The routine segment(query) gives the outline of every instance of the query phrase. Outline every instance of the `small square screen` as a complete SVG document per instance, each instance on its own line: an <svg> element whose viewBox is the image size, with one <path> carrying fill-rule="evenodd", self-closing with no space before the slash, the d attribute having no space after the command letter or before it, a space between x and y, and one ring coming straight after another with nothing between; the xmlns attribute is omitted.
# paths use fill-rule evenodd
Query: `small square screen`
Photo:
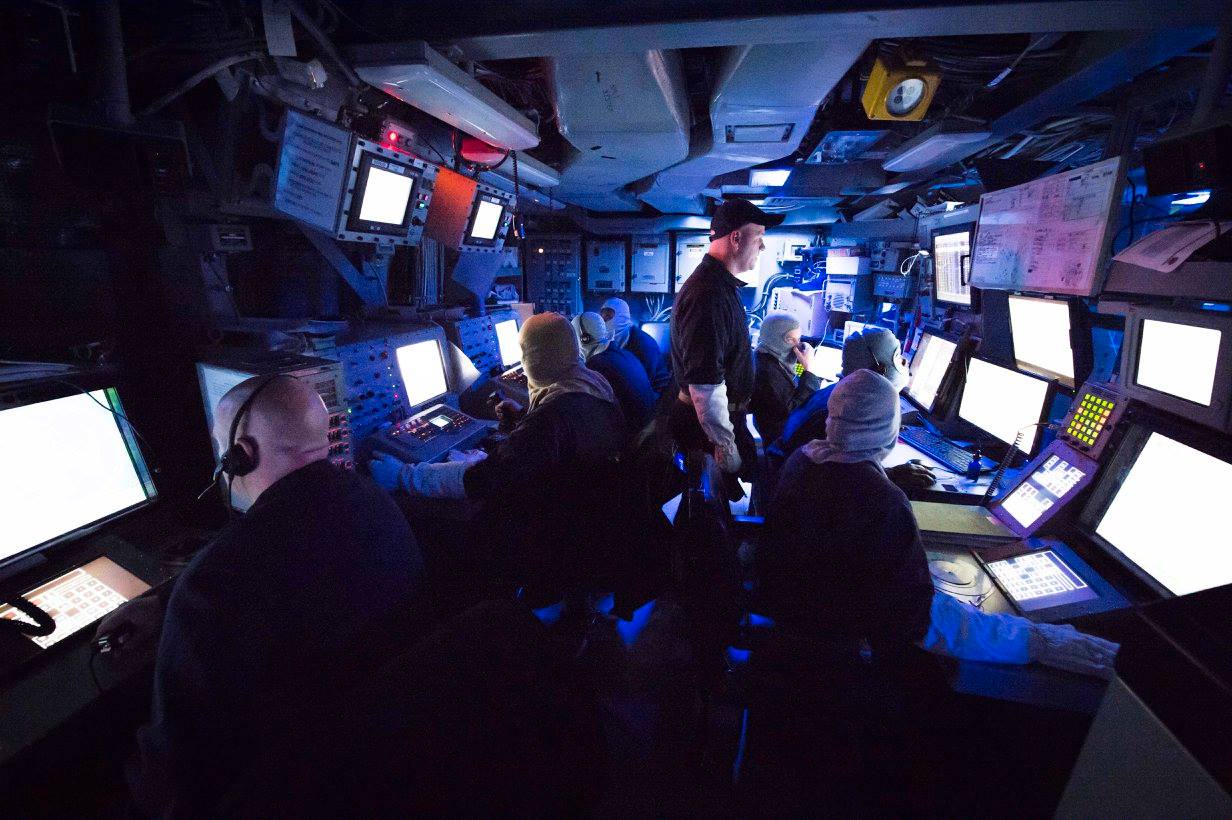
<svg viewBox="0 0 1232 820"><path fill-rule="evenodd" d="M1086 581L1071 568L1051 549L992 562L987 566L1001 586L1023 611L1032 611L1090 600L1098 597Z"/></svg>
<svg viewBox="0 0 1232 820"><path fill-rule="evenodd" d="M471 239L488 240L495 239L504 208L500 203L480 198L470 234Z"/></svg>
<svg viewBox="0 0 1232 820"><path fill-rule="evenodd" d="M383 223L393 225L401 225L404 221L414 181L411 177L397 174L374 166L370 167L358 218L363 221Z"/></svg>

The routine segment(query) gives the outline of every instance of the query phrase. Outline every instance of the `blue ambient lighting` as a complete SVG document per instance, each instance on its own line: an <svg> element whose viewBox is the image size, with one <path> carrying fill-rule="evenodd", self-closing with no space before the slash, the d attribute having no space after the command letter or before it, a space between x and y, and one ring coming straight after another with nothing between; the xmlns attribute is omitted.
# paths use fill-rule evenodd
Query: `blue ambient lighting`
<svg viewBox="0 0 1232 820"><path fill-rule="evenodd" d="M1201 191L1189 192L1180 197L1173 199L1172 204L1175 206L1193 206L1205 204L1209 199L1212 193L1208 190Z"/></svg>

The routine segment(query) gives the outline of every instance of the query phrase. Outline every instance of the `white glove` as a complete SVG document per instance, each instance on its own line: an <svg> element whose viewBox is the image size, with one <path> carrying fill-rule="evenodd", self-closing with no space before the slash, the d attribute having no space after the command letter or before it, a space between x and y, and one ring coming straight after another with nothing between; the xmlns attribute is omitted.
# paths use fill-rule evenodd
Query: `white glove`
<svg viewBox="0 0 1232 820"><path fill-rule="evenodd" d="M1114 660L1120 645L1101 638L1080 632L1070 625L1032 624L1028 643L1031 658L1043 664L1078 673L1096 676L1107 679L1112 677Z"/></svg>
<svg viewBox="0 0 1232 820"><path fill-rule="evenodd" d="M688 385L689 394L700 424L704 432L715 448L715 458L722 470L727 473L737 473L743 464L736 444L734 428L732 424L728 404L727 392L725 382L715 385Z"/></svg>
<svg viewBox="0 0 1232 820"><path fill-rule="evenodd" d="M464 463L468 466L473 466L483 461L488 457L488 453L482 450L476 449L463 451L455 450L449 451L447 458L448 462L453 463Z"/></svg>
<svg viewBox="0 0 1232 820"><path fill-rule="evenodd" d="M1119 645L1078 631L1071 625L1036 624L1023 617L1010 614L985 613L942 592L936 591L932 602L930 627L921 644L929 652L962 659L1024 665L1032 661L1074 672L1108 678L1113 673L1112 664Z"/></svg>
<svg viewBox="0 0 1232 820"><path fill-rule="evenodd" d="M369 463L369 471L377 484L390 491L402 489L411 494L434 498L449 498L462 499L466 497L463 475L472 465L486 458L486 453L479 458L458 453L460 460L437 463L406 464L391 456L379 455Z"/></svg>
<svg viewBox="0 0 1232 820"><path fill-rule="evenodd" d="M465 499L466 495L463 475L472 465L465 461L450 461L442 463L421 463L411 466L405 475L406 481L405 486L410 493L431 498L442 498Z"/></svg>

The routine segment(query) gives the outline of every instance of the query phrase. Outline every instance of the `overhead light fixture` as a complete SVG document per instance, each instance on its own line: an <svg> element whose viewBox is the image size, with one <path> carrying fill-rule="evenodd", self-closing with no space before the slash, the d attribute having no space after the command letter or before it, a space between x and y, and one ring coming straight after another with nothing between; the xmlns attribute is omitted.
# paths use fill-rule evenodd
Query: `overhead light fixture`
<svg viewBox="0 0 1232 820"><path fill-rule="evenodd" d="M754 169L750 171L750 187L760 188L764 187L768 188L779 187L783 186L786 182L791 173L791 168L784 169Z"/></svg>
<svg viewBox="0 0 1232 820"><path fill-rule="evenodd" d="M349 51L356 72L365 82L418 109L464 132L503 149L524 150L539 145L536 127L532 122L446 58L420 40L402 43L362 45Z"/></svg>
<svg viewBox="0 0 1232 820"><path fill-rule="evenodd" d="M971 130L944 130L938 126L924 132L896 149L881 165L884 170L897 173L921 170L943 161L955 161L961 157L952 157L954 153L964 148L987 140L991 135L989 131Z"/></svg>
<svg viewBox="0 0 1232 820"><path fill-rule="evenodd" d="M562 183L560 173L553 168L527 155L519 154L517 158L517 174L519 183L546 189L554 188ZM514 163L513 158L509 157L495 167L493 171L510 181L514 180Z"/></svg>
<svg viewBox="0 0 1232 820"><path fill-rule="evenodd" d="M745 200L755 206L761 206L765 204L766 198L752 198Z"/></svg>
<svg viewBox="0 0 1232 820"><path fill-rule="evenodd" d="M1179 197L1172 200L1172 205L1177 206L1188 206L1205 204L1210 198L1211 193L1208 189L1203 191L1189 192Z"/></svg>

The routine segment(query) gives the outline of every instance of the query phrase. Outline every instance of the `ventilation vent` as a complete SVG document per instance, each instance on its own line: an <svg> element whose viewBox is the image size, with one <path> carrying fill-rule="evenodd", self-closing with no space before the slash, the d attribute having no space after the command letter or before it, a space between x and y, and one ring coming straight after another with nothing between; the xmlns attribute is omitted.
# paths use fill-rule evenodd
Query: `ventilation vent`
<svg viewBox="0 0 1232 820"><path fill-rule="evenodd" d="M780 124L756 125L727 125L725 131L727 143L764 143L787 142L794 129L794 123L778 123Z"/></svg>

